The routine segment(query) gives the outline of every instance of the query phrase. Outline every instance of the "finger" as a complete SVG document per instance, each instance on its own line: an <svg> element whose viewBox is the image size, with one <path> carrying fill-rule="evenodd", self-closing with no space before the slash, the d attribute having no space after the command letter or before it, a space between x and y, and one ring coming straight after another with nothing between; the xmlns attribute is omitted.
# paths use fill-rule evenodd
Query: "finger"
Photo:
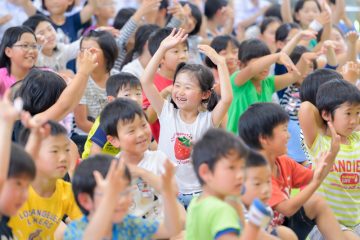
<svg viewBox="0 0 360 240"><path fill-rule="evenodd" d="M116 167L117 164L115 160L112 160L107 174L106 179L111 179L113 178Z"/></svg>
<svg viewBox="0 0 360 240"><path fill-rule="evenodd" d="M95 179L96 185L100 185L103 181L104 179L100 172L96 170L93 172L93 175Z"/></svg>

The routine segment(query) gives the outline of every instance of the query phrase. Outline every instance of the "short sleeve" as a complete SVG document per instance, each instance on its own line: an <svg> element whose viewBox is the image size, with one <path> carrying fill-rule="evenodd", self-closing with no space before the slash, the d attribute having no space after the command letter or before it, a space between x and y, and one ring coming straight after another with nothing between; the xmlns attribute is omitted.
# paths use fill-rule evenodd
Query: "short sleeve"
<svg viewBox="0 0 360 240"><path fill-rule="evenodd" d="M227 233L234 233L238 235L240 234L240 222L235 210L230 206L226 206L228 207L217 208L213 214L210 215L214 216L211 223L211 237L212 235L214 239L216 239Z"/></svg>
<svg viewBox="0 0 360 240"><path fill-rule="evenodd" d="M274 93L276 89L275 88L275 75L271 75L267 77L263 82L263 83L266 87L266 88L271 90L272 93Z"/></svg>
<svg viewBox="0 0 360 240"><path fill-rule="evenodd" d="M280 203L285 200L287 200L287 195L282 192L280 187L277 181L273 178L272 179L272 190L271 197L268 202L269 206L273 208Z"/></svg>
<svg viewBox="0 0 360 240"><path fill-rule="evenodd" d="M292 187L294 188L298 188L302 187L306 185L311 181L313 177L313 173L312 170L309 169L296 162L294 161L296 160L291 160L293 161L292 174Z"/></svg>
<svg viewBox="0 0 360 240"><path fill-rule="evenodd" d="M66 214L71 220L75 220L79 219L82 215L82 213L79 208L75 201L75 200L71 186L72 185L66 182L63 182L64 190L62 195L63 201L66 200Z"/></svg>
<svg viewBox="0 0 360 240"><path fill-rule="evenodd" d="M64 50L65 60L68 61L75 59L79 51L80 47L80 39L70 44L64 45Z"/></svg>
<svg viewBox="0 0 360 240"><path fill-rule="evenodd" d="M98 126L93 135L90 139L93 143L95 143L102 148L103 148L107 141L106 135L104 131Z"/></svg>
<svg viewBox="0 0 360 240"><path fill-rule="evenodd" d="M168 99L164 101L163 107L159 116L158 116L160 123L167 117L173 114L174 107L172 103L171 103L169 99Z"/></svg>
<svg viewBox="0 0 360 240"><path fill-rule="evenodd" d="M242 87L235 84L235 80L240 71L237 71L235 72L230 76L230 80L233 91L234 90L240 87Z"/></svg>

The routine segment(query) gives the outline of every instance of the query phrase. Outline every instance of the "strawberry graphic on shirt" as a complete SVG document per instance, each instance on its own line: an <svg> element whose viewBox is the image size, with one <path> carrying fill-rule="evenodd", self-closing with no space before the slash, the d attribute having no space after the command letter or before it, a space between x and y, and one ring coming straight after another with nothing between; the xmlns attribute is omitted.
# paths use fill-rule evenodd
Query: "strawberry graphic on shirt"
<svg viewBox="0 0 360 240"><path fill-rule="evenodd" d="M188 138L184 136L180 137L177 137L175 142L174 149L176 159L181 160L186 160L186 159L190 158L191 150L191 139Z"/></svg>

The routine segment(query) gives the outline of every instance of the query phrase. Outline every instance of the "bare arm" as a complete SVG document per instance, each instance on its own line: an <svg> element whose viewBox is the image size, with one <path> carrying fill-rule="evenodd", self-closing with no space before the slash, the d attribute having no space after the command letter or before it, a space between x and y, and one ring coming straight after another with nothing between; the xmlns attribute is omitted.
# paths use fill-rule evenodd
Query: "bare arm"
<svg viewBox="0 0 360 240"><path fill-rule="evenodd" d="M97 65L96 54L91 53L88 49L85 52L80 54L78 60L78 71L74 78L68 86L64 90L55 104L45 111L34 116L36 117L57 121L61 120L77 106L85 90L89 76L92 71Z"/></svg>
<svg viewBox="0 0 360 240"><path fill-rule="evenodd" d="M290 55L301 40L305 39L307 40L312 39L316 39L316 34L318 33L312 30L301 30L291 39L286 44L282 49L281 52L283 52L287 54L288 55Z"/></svg>
<svg viewBox="0 0 360 240"><path fill-rule="evenodd" d="M0 26L5 24L12 19L12 15L10 14L6 14L8 15L5 15L1 17L0 18Z"/></svg>
<svg viewBox="0 0 360 240"><path fill-rule="evenodd" d="M356 47L358 40L359 36L357 32L355 31L351 31L346 35L347 45L348 46L347 53L346 62L348 61L357 62L357 45Z"/></svg>
<svg viewBox="0 0 360 240"><path fill-rule="evenodd" d="M89 21L94 14L94 11L98 4L101 4L101 0L88 0L88 4L84 6L82 10L80 11L80 15L81 23L83 24Z"/></svg>
<svg viewBox="0 0 360 240"><path fill-rule="evenodd" d="M290 0L283 0L282 4L281 5L281 15L283 19L283 22L286 23L290 23L294 21L292 15L291 5Z"/></svg>
<svg viewBox="0 0 360 240"><path fill-rule="evenodd" d="M77 127L81 129L83 131L87 133L90 131L93 124L91 121L89 121L87 117L88 116L87 112L88 113L86 105L82 104L79 104L74 110L74 116Z"/></svg>

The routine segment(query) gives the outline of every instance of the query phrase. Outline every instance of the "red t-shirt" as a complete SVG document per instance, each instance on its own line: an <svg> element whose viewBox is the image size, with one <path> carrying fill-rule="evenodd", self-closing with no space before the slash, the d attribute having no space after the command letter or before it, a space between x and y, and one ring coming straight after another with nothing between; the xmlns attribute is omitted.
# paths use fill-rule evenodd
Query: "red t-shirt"
<svg viewBox="0 0 360 240"><path fill-rule="evenodd" d="M281 202L290 198L291 190L293 188L299 188L304 186L308 184L312 180L313 176L313 172L309 169L299 164L294 160L285 155L277 158L275 163L278 169L279 176L277 178L273 176L272 179L272 194L268 204L273 208ZM274 210L274 217L272 223L273 226L280 225L283 223L284 219L283 215Z"/></svg>
<svg viewBox="0 0 360 240"><path fill-rule="evenodd" d="M160 92L167 87L173 84L173 80L169 79L166 78L157 73L155 74L154 83L155 85L159 92ZM154 139L158 142L159 138L160 128L160 124L158 120L155 120L157 121L150 125ZM144 93L143 94L143 109L147 109L150 105L150 103Z"/></svg>

